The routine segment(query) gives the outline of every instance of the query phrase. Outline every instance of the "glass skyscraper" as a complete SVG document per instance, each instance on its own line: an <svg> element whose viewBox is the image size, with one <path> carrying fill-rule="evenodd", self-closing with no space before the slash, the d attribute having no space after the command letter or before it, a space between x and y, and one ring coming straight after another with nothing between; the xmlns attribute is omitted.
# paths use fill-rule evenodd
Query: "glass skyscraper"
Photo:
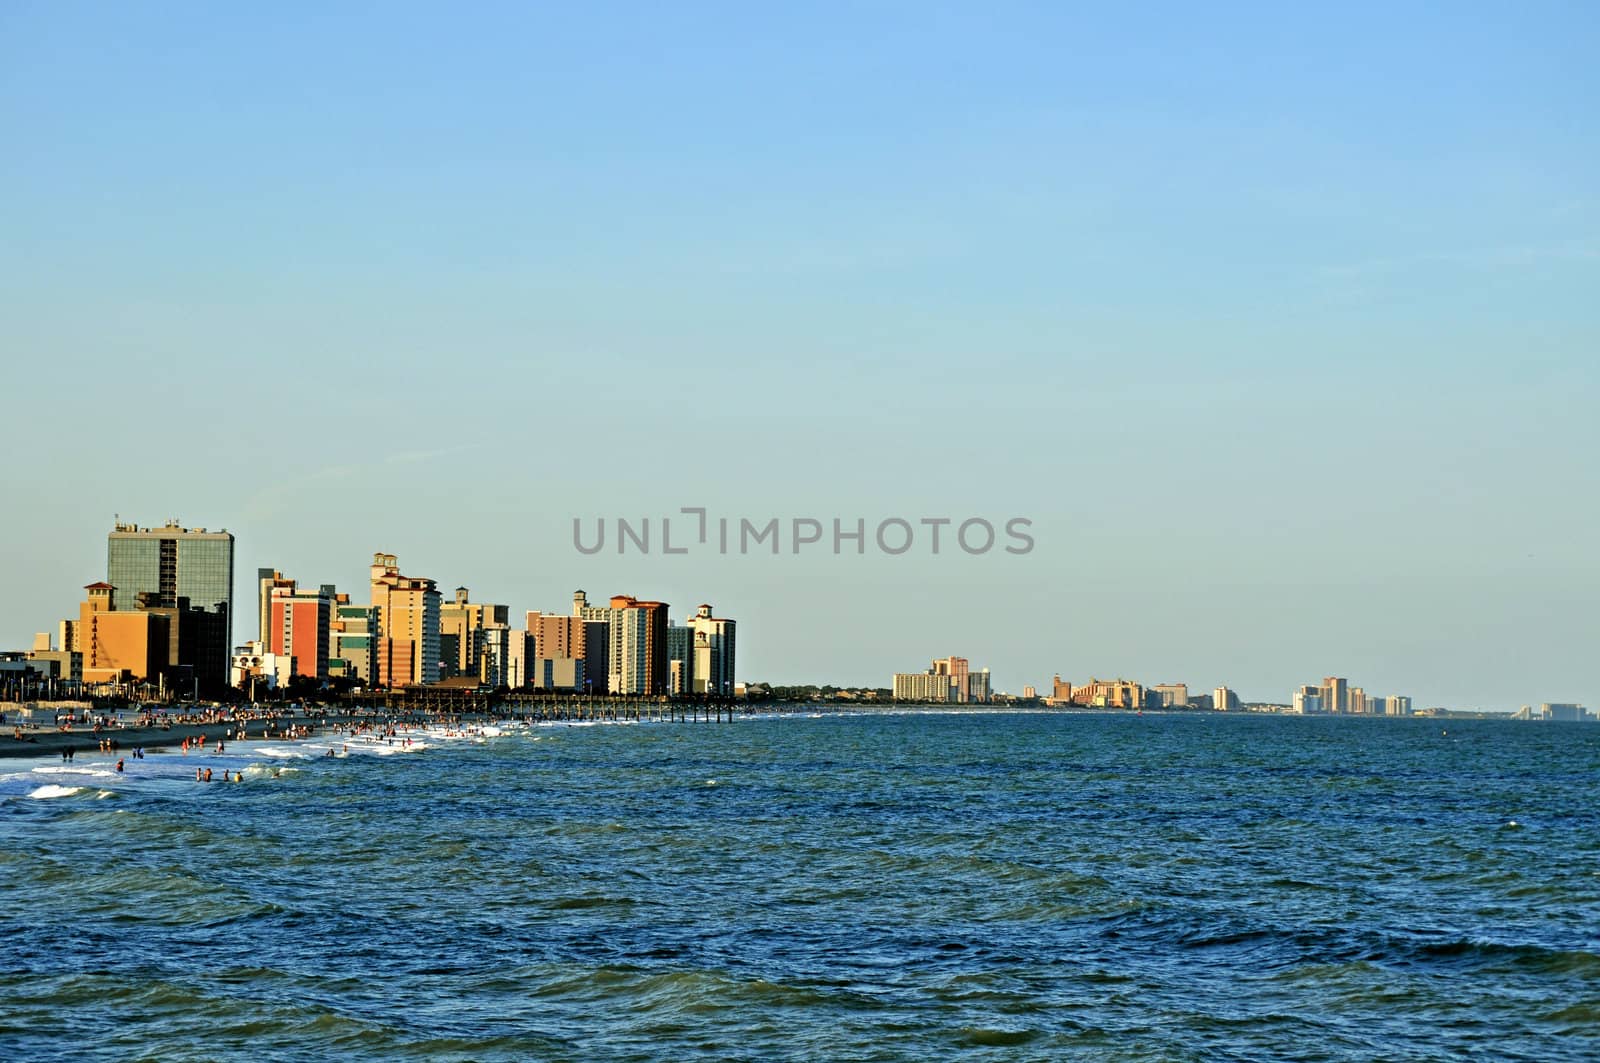
<svg viewBox="0 0 1600 1063"><path fill-rule="evenodd" d="M188 607L227 615L227 646L223 648L224 659L232 642L231 630L233 586L234 538L230 532L183 528L175 521L155 529L117 522L108 538L107 580L112 586L112 610L132 612L144 604L145 608L178 609L180 599L187 599Z"/></svg>

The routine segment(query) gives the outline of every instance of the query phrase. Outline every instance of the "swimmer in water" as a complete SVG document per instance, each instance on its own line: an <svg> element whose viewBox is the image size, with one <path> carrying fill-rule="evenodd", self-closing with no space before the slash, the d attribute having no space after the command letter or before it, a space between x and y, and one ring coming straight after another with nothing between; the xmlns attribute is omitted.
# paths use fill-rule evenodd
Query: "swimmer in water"
<svg viewBox="0 0 1600 1063"><path fill-rule="evenodd" d="M204 781L208 783L213 780L212 779L213 772L211 768L206 768L204 772Z"/></svg>

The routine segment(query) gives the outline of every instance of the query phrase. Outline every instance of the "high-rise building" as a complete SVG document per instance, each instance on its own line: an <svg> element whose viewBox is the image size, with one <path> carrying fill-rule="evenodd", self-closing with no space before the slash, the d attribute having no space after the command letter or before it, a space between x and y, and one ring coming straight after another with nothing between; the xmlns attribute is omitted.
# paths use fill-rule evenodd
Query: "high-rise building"
<svg viewBox="0 0 1600 1063"><path fill-rule="evenodd" d="M505 686L514 691L523 689L528 686L530 675L530 662L533 656L531 652L533 639L526 629L508 629L505 668L503 681Z"/></svg>
<svg viewBox="0 0 1600 1063"><path fill-rule="evenodd" d="M166 636L164 661L162 672L168 690L184 696L213 698L221 696L227 685L229 672L228 619L226 612L209 610L192 606L187 598L180 596L172 606L160 604L156 596L142 591L138 597L138 610L164 617Z"/></svg>
<svg viewBox="0 0 1600 1063"><path fill-rule="evenodd" d="M1318 714L1324 711L1322 687L1303 684L1293 695L1293 709L1296 713L1305 714Z"/></svg>
<svg viewBox="0 0 1600 1063"><path fill-rule="evenodd" d="M694 688L694 631L689 626L669 625L667 633L668 657L669 663L668 692L675 696L690 693Z"/></svg>
<svg viewBox="0 0 1600 1063"><path fill-rule="evenodd" d="M117 611L112 608L114 588L110 582L97 582L86 586L86 600L81 604L76 629L82 660L82 679L87 684L157 682L165 665L168 640L167 617L147 611Z"/></svg>
<svg viewBox="0 0 1600 1063"><path fill-rule="evenodd" d="M966 658L949 657L934 660L926 671L921 673L894 673L891 680L893 695L896 700L946 703L989 702L992 696L990 674L987 668L972 673Z"/></svg>
<svg viewBox="0 0 1600 1063"><path fill-rule="evenodd" d="M332 585L323 585L314 591L297 589L294 580L279 580L270 588L268 603L268 624L263 642L266 653L293 659L293 675L322 679L329 677L329 648L335 593Z"/></svg>
<svg viewBox="0 0 1600 1063"><path fill-rule="evenodd" d="M693 664L689 678L692 692L732 697L735 680L736 620L712 617L712 607L708 604L701 604L687 626L692 635Z"/></svg>
<svg viewBox="0 0 1600 1063"><path fill-rule="evenodd" d="M1348 712L1348 679L1337 677L1324 677L1322 688L1322 692L1324 711L1329 713L1338 714Z"/></svg>
<svg viewBox="0 0 1600 1063"><path fill-rule="evenodd" d="M475 643L474 662L477 678L482 685L492 688L510 687L512 643L513 634L526 637L522 631L515 632L503 624L493 626L479 627L470 636Z"/></svg>
<svg viewBox="0 0 1600 1063"><path fill-rule="evenodd" d="M374 681L374 645L380 630L377 611L372 605L351 604L348 594L336 593L331 607L327 653L330 674L369 683Z"/></svg>
<svg viewBox="0 0 1600 1063"><path fill-rule="evenodd" d="M581 674L588 687L586 692L600 694L606 692L606 675L608 668L608 624L601 620L587 620L578 612L588 606L581 590L575 597L575 606L573 615L549 614L530 610L526 615L526 626L530 643L528 654L530 661L526 683L533 684L535 679L531 661L540 660L560 662L570 660L581 662L583 667L573 674ZM564 666L555 665L555 673L565 674Z"/></svg>
<svg viewBox="0 0 1600 1063"><path fill-rule="evenodd" d="M508 606L471 602L468 588L458 587L455 591L454 600L440 607L440 645L443 676L470 676L479 674L478 658L482 637L479 633L487 628L508 628Z"/></svg>
<svg viewBox="0 0 1600 1063"><path fill-rule="evenodd" d="M608 607L589 606L583 591L575 594L574 613L585 620L606 623L608 630L607 690L612 694L660 695L667 693L669 673L667 650L668 606L660 601L642 601L630 596L613 596Z"/></svg>
<svg viewBox="0 0 1600 1063"><path fill-rule="evenodd" d="M268 644L271 626L270 609L271 593L275 588L284 587L292 589L296 586L295 580L286 578L277 570L269 568L258 568L257 581L259 622L256 640L264 646Z"/></svg>
<svg viewBox="0 0 1600 1063"><path fill-rule="evenodd" d="M1161 708L1187 708L1189 703L1187 684L1183 683L1156 684L1151 688L1158 698Z"/></svg>
<svg viewBox="0 0 1600 1063"><path fill-rule="evenodd" d="M930 671L915 673L895 673L892 677L892 685L893 697L895 701L944 703L949 701L951 696L951 684L948 676L935 674Z"/></svg>
<svg viewBox="0 0 1600 1063"><path fill-rule="evenodd" d="M226 684L232 642L234 537L225 530L212 533L203 528L184 528L175 519L158 528L141 527L132 523L117 522L108 537L107 582L111 587L110 610L126 613L140 609L178 609L180 599L187 599L185 608L202 610L222 617L220 638L205 637L205 653L216 659L196 662L197 672L216 679L216 685ZM215 621L194 621L192 626L214 629Z"/></svg>
<svg viewBox="0 0 1600 1063"><path fill-rule="evenodd" d="M1390 695L1384 699L1385 715L1400 716L1408 716L1411 712L1411 697Z"/></svg>
<svg viewBox="0 0 1600 1063"><path fill-rule="evenodd" d="M1142 709L1144 705L1144 691L1141 684L1123 679L1112 681L1102 681L1092 677L1087 684L1071 686L1070 704L1098 708L1109 708L1133 710Z"/></svg>
<svg viewBox="0 0 1600 1063"><path fill-rule="evenodd" d="M1236 696L1230 689L1220 685L1213 691L1212 700L1214 709L1220 711L1227 711L1238 707L1238 701Z"/></svg>
<svg viewBox="0 0 1600 1063"><path fill-rule="evenodd" d="M439 633L440 597L434 580L404 576L399 572L396 555L376 553L371 566L371 603L377 614L379 633L374 643L374 683L388 688L437 683L440 678L440 646Z"/></svg>

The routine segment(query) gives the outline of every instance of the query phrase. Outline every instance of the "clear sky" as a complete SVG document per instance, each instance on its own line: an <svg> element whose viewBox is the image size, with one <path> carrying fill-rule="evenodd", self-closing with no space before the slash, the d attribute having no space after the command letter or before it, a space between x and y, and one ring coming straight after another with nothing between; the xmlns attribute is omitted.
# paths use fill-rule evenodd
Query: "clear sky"
<svg viewBox="0 0 1600 1063"><path fill-rule="evenodd" d="M662 598L681 616L701 600L740 620L741 679L877 683L951 652L992 668L997 689L1119 675L1277 700L1325 675L1458 708L1600 698L1600 146L1600 7L1590 3L1300 5L824 4L81 4L0 4L0 498L0 647L19 647L75 610L82 585L103 576L111 519L229 527L238 537L240 617L251 617L256 566L350 589L360 601L370 553L513 609L566 609L572 589ZM570 543L573 517L664 515L697 504L729 517L1031 517L1037 546L1029 556L579 556Z"/></svg>

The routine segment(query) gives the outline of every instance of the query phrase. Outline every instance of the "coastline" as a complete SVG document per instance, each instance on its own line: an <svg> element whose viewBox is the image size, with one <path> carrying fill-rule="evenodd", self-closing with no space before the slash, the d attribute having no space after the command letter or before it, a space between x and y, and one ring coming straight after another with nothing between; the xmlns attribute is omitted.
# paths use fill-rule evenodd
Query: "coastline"
<svg viewBox="0 0 1600 1063"><path fill-rule="evenodd" d="M91 729L64 731L56 730L24 731L21 740L9 729L0 734L0 760L44 756L59 756L70 747L77 754L96 754L103 739L113 739L117 744L116 753L126 756L136 747L148 749L178 747L187 739L201 739L207 746L219 740L226 742L237 740L241 722L104 728L98 734ZM282 727L251 720L244 728L248 737L257 739L282 735Z"/></svg>

